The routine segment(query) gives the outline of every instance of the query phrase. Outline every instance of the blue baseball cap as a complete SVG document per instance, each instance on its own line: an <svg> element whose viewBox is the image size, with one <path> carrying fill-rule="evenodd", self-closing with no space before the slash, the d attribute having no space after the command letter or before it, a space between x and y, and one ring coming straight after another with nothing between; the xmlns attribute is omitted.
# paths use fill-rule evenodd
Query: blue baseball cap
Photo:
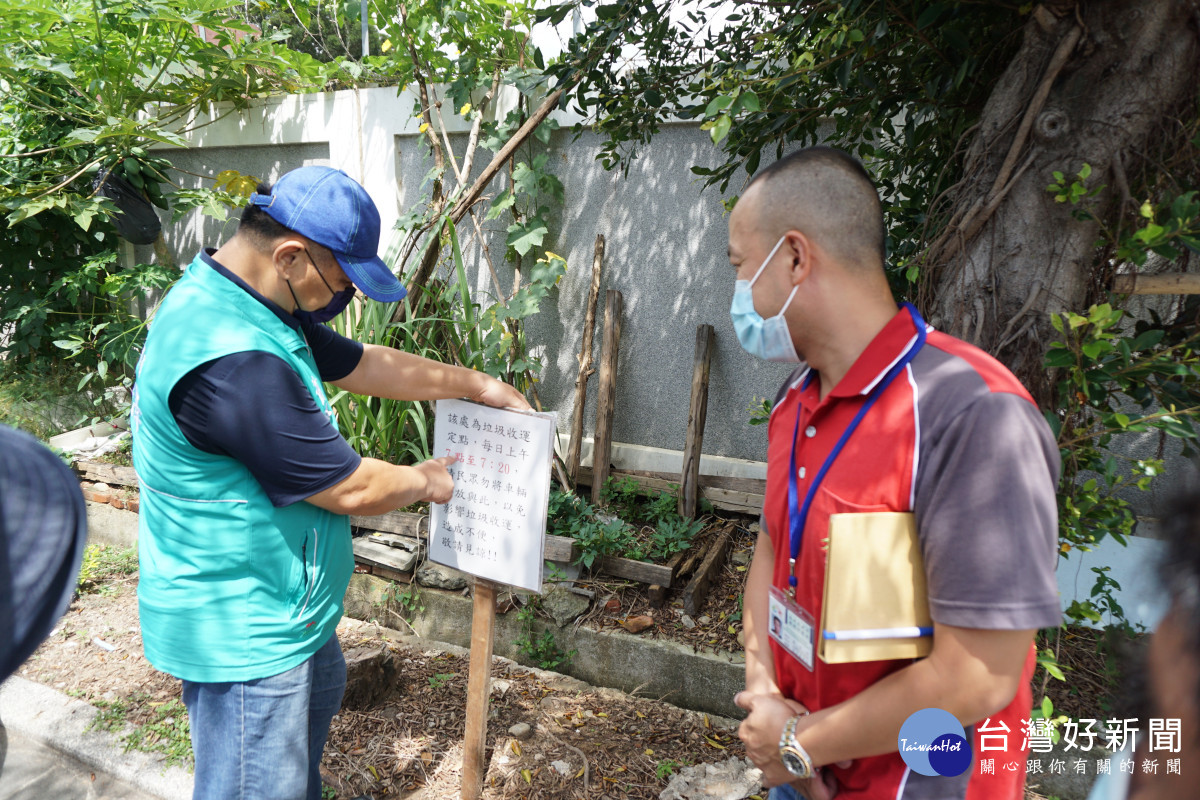
<svg viewBox="0 0 1200 800"><path fill-rule="evenodd" d="M299 168L284 174L272 187L270 194L252 193L250 201L283 226L328 248L356 287L369 297L382 302L394 302L405 298L406 290L378 254L381 222L377 208L363 187L344 172L330 167L313 165Z"/></svg>

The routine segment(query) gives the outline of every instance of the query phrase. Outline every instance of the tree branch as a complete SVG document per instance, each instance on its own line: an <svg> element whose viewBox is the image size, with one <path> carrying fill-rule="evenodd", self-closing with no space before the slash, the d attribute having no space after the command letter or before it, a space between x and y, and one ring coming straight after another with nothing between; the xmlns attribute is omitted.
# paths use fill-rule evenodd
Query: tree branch
<svg viewBox="0 0 1200 800"><path fill-rule="evenodd" d="M526 121L493 158L474 182L457 200L448 215L450 220L457 224L480 196L488 184L512 154L553 110L569 86L565 86L557 89L546 98L530 118ZM441 225L431 235L420 265L410 281L408 288L410 292L426 282L436 263L441 243Z"/></svg>

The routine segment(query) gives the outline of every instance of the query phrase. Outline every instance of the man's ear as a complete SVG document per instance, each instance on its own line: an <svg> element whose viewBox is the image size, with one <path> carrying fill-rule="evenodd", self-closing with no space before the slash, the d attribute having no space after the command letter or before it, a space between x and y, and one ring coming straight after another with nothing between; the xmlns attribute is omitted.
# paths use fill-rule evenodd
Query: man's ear
<svg viewBox="0 0 1200 800"><path fill-rule="evenodd" d="M791 273L791 285L798 285L811 275L814 262L814 245L811 239L805 234L797 230L791 230L784 234L785 241L782 248L789 259L789 269Z"/></svg>
<svg viewBox="0 0 1200 800"><path fill-rule="evenodd" d="M306 243L296 237L286 237L277 241L272 251L273 265L278 276L283 280L297 280L302 278L308 266L307 257L305 253Z"/></svg>

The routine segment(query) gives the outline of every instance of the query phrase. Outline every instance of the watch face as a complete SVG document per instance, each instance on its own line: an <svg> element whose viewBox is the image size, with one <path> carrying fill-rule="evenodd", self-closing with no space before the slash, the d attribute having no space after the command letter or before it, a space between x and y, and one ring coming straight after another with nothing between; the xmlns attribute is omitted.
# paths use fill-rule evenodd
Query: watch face
<svg viewBox="0 0 1200 800"><path fill-rule="evenodd" d="M806 778L810 777L806 762L796 754L792 752L785 751L781 753L781 760L786 769L792 774L800 778Z"/></svg>

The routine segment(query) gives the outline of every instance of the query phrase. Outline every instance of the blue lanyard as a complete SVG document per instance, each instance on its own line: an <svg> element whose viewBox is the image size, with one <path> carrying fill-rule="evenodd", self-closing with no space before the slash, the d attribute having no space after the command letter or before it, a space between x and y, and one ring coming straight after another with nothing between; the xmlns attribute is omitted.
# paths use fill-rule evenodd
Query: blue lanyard
<svg viewBox="0 0 1200 800"><path fill-rule="evenodd" d="M924 345L927 335L925 322L917 310L911 304L905 303L902 307L908 310L917 331L916 340L871 391L866 401L844 431L828 455L809 487L802 505L799 504L798 482L796 464L796 445L803 406L798 406L790 456L788 495L790 538L789 589L793 598L797 582L794 565L799 556L804 530L811 505L819 486L846 443L866 414L894 379L902 372ZM805 385L812 377L811 372Z"/></svg>

